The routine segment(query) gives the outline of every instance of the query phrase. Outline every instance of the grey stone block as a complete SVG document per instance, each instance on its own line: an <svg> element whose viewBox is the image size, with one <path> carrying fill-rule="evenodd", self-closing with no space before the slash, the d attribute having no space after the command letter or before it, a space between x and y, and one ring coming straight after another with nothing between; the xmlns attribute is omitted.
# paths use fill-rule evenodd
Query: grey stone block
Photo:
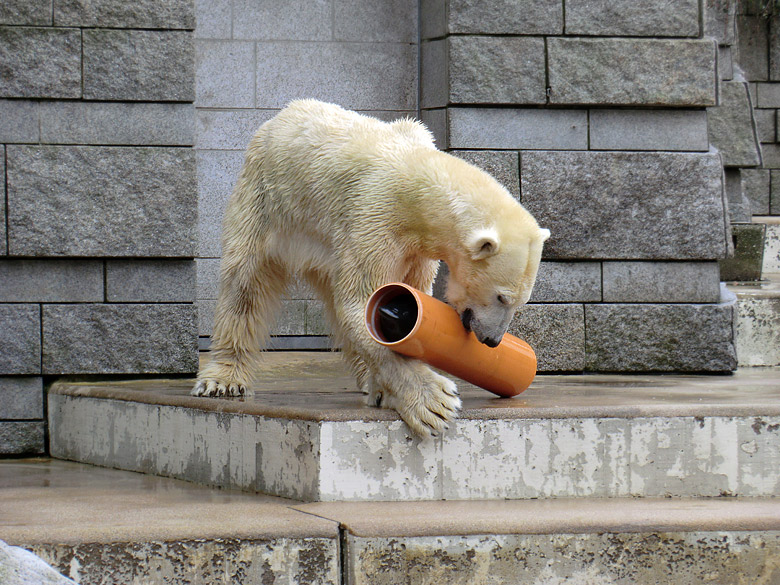
<svg viewBox="0 0 780 585"><path fill-rule="evenodd" d="M81 50L81 32L75 29L0 26L0 61L3 65L0 80L0 97L29 98L80 98L82 90Z"/></svg>
<svg viewBox="0 0 780 585"><path fill-rule="evenodd" d="M36 143L40 141L39 122L39 103L34 101L18 100L0 100L0 143Z"/></svg>
<svg viewBox="0 0 780 585"><path fill-rule="evenodd" d="M4 0L0 6L0 25L6 24L15 25L52 25L52 0Z"/></svg>
<svg viewBox="0 0 780 585"><path fill-rule="evenodd" d="M195 251L195 158L192 150L185 148L95 147L71 146L8 146L8 151L9 253L16 255L139 256L193 256Z"/></svg>
<svg viewBox="0 0 780 585"><path fill-rule="evenodd" d="M280 310L276 316L274 326L271 330L271 335L280 335L284 336L291 335L304 335L306 331L305 313L306 307L306 301L300 300L283 300Z"/></svg>
<svg viewBox="0 0 780 585"><path fill-rule="evenodd" d="M771 143L776 141L776 122L777 110L771 109L754 109L753 112L754 117L758 134L759 141L763 143Z"/></svg>
<svg viewBox="0 0 780 585"><path fill-rule="evenodd" d="M194 50L192 34L185 31L161 31L106 29L83 29L83 49L84 95L85 99L137 101L177 101L190 102L195 99L195 81Z"/></svg>
<svg viewBox="0 0 780 585"><path fill-rule="evenodd" d="M433 108L446 106L449 101L449 89L450 75L448 63L449 56L448 52L449 42L446 38L428 42L424 42L420 44L421 60L420 87L421 91L420 98L422 108Z"/></svg>
<svg viewBox="0 0 780 585"><path fill-rule="evenodd" d="M0 188L0 255L7 255L7 236L6 227L7 223L6 218L6 182L4 179ZM1 159L0 162L0 174L5 178L6 175L5 170L5 164L6 156L5 147L4 144L0 150Z"/></svg>
<svg viewBox="0 0 780 585"><path fill-rule="evenodd" d="M107 373L145 373L166 374L195 372L198 366L196 317L195 306L190 304L96 304L92 305L43 305L43 371L47 374Z"/></svg>
<svg viewBox="0 0 780 585"><path fill-rule="evenodd" d="M110 302L193 302L195 298L196 281L195 274L195 262L190 260L110 260L106 262L106 300Z"/></svg>
<svg viewBox="0 0 780 585"><path fill-rule="evenodd" d="M449 126L449 148L506 149L583 150L588 147L587 126L587 112L583 110L504 108L450 108L448 112Z"/></svg>
<svg viewBox="0 0 780 585"><path fill-rule="evenodd" d="M759 108L780 108L780 83L756 83L756 98L753 103Z"/></svg>
<svg viewBox="0 0 780 585"><path fill-rule="evenodd" d="M66 144L137 145L192 145L194 141L193 128L194 106L187 104L131 103L71 102L42 102L40 112L40 122L41 142L46 143Z"/></svg>
<svg viewBox="0 0 780 585"><path fill-rule="evenodd" d="M730 168L724 169L725 186L728 202L728 216L731 223L738 222L749 223L751 207L750 202L747 198L742 188L741 174L740 169Z"/></svg>
<svg viewBox="0 0 780 585"><path fill-rule="evenodd" d="M318 300L307 300L305 307L305 330L307 336L325 336L330 335L331 331L330 325L325 308L324 303Z"/></svg>
<svg viewBox="0 0 780 585"><path fill-rule="evenodd" d="M718 45L718 76L720 80L732 80L734 76L734 72L733 53L731 47L726 47Z"/></svg>
<svg viewBox="0 0 780 585"><path fill-rule="evenodd" d="M244 161L244 153L240 151L197 151L198 224L197 231L199 257L221 257L221 227L225 207L231 194Z"/></svg>
<svg viewBox="0 0 780 585"><path fill-rule="evenodd" d="M630 36L669 37L695 37L699 35L699 0L680 0L675 2L651 0L566 0L566 35Z"/></svg>
<svg viewBox="0 0 780 585"><path fill-rule="evenodd" d="M692 153L553 152L523 152L521 156L521 183L522 203L553 236L545 243L545 258L550 259L712 259L726 256L727 246L720 158L716 154Z"/></svg>
<svg viewBox="0 0 780 585"><path fill-rule="evenodd" d="M196 96L196 106L201 107L238 108L255 108L255 44L250 42L213 41L201 40L196 42L196 69L195 74Z"/></svg>
<svg viewBox="0 0 780 585"><path fill-rule="evenodd" d="M203 299L216 299L218 295L218 291L220 278L220 258L196 258L196 295L198 300Z"/></svg>
<svg viewBox="0 0 780 585"><path fill-rule="evenodd" d="M36 455L45 453L45 425L43 421L37 422L23 421L4 421L0 423L0 455Z"/></svg>
<svg viewBox="0 0 780 585"><path fill-rule="evenodd" d="M595 371L659 371L726 372L736 369L733 327L734 315L734 303L708 305L692 304L597 304L585 306L587 369Z"/></svg>
<svg viewBox="0 0 780 585"><path fill-rule="evenodd" d="M764 81L768 79L769 62L768 31L768 20L755 15L738 14L736 18L738 53L738 62L746 77L751 81Z"/></svg>
<svg viewBox="0 0 780 585"><path fill-rule="evenodd" d="M780 144L773 143L771 144L765 144L761 146L762 154L762 163L764 168L775 169L780 169Z"/></svg>
<svg viewBox="0 0 780 585"><path fill-rule="evenodd" d="M780 215L780 170L773 170L771 173L771 183L770 206L770 214L775 215Z"/></svg>
<svg viewBox="0 0 780 585"><path fill-rule="evenodd" d="M449 0L447 13L449 18L448 32L456 34L501 34L524 35L544 35L559 34L563 32L563 7L560 0L542 0L526 3L509 0Z"/></svg>
<svg viewBox="0 0 780 585"><path fill-rule="evenodd" d="M590 113L590 148L594 150L651 150L674 151L707 151L709 147L707 118L707 112L703 110L630 110L592 109Z"/></svg>
<svg viewBox="0 0 780 585"><path fill-rule="evenodd" d="M38 305L24 304L0 304L0 361L0 374L7 374L20 375L41 373L41 334L40 309Z"/></svg>
<svg viewBox="0 0 780 585"><path fill-rule="evenodd" d="M744 193L750 203L751 209L750 211L751 215L765 215L769 214L770 204L770 171L766 169L741 169L742 187Z"/></svg>
<svg viewBox="0 0 780 585"><path fill-rule="evenodd" d="M520 196L519 158L517 152L501 151L469 150L457 150L450 153L478 167L491 175L509 191L513 196L519 200Z"/></svg>
<svg viewBox="0 0 780 585"><path fill-rule="evenodd" d="M41 377L8 377L0 376L0 419L12 420L43 419L44 415L43 406L43 383Z"/></svg>
<svg viewBox="0 0 780 585"><path fill-rule="evenodd" d="M770 21L770 25L769 48L770 52L769 57L769 74L770 80L780 81L780 19L776 13L775 15Z"/></svg>
<svg viewBox="0 0 780 585"><path fill-rule="evenodd" d="M761 223L743 223L741 224L732 224L731 229L733 237L734 251L734 256L720 260L720 275L722 281L757 281L761 279L765 241L766 225Z"/></svg>
<svg viewBox="0 0 780 585"><path fill-rule="evenodd" d="M196 39L227 39L231 38L232 32L232 0L194 0L196 21L195 35Z"/></svg>
<svg viewBox="0 0 780 585"><path fill-rule="evenodd" d="M332 20L333 0L311 2L307 0L293 0L281 5L272 0L233 0L233 38L240 40L291 40L314 41L331 40L333 31Z"/></svg>
<svg viewBox="0 0 780 585"><path fill-rule="evenodd" d="M216 299L198 299L197 303L198 319L198 336L210 336L213 330L215 309L216 309Z"/></svg>
<svg viewBox="0 0 780 585"><path fill-rule="evenodd" d="M135 0L131 3L121 0L56 0L54 4L54 23L58 26L92 27L147 29L195 29L194 7L191 0Z"/></svg>
<svg viewBox="0 0 780 585"><path fill-rule="evenodd" d="M413 110L417 104L417 46L407 43L368 43L265 42L257 44L256 91L257 108L281 108L294 99L304 96L336 103L352 109Z"/></svg>
<svg viewBox="0 0 780 585"><path fill-rule="evenodd" d="M270 119L277 114L279 110L264 110L254 109L232 110L213 110L199 109L196 114L195 148L206 150L238 150L245 151L251 139L262 123Z"/></svg>
<svg viewBox="0 0 780 585"><path fill-rule="evenodd" d="M0 302L99 302L104 301L103 262L96 260L79 260L63 259L59 260L37 259L9 259L0 261Z"/></svg>
<svg viewBox="0 0 780 585"><path fill-rule="evenodd" d="M339 41L378 42L399 42L416 43L418 32L418 1L411 0L333 0L334 26L333 39ZM304 5L308 7L314 4L306 1Z"/></svg>
<svg viewBox="0 0 780 585"><path fill-rule="evenodd" d="M674 40L599 38L550 38L547 43L550 102L556 104L691 106L707 106L716 104L716 44L708 40Z"/></svg>
<svg viewBox="0 0 780 585"><path fill-rule="evenodd" d="M739 82L722 82L720 88L720 102L718 106L707 109L710 141L720 152L723 158L724 166L745 167L760 165L761 161L760 153L752 115L752 108L745 83Z"/></svg>
<svg viewBox="0 0 780 585"><path fill-rule="evenodd" d="M544 261L540 265L535 285L530 299L530 303L555 303L598 302L602 301L602 271L600 262L552 262Z"/></svg>
<svg viewBox="0 0 780 585"><path fill-rule="evenodd" d="M735 18L737 9L737 4L729 1L717 0L703 3L703 32L705 37L710 37L716 39L720 45L724 45L729 46L735 44L736 36L736 22Z"/></svg>
<svg viewBox="0 0 780 585"><path fill-rule="evenodd" d="M585 364L585 326L583 304L530 304L525 306L515 315L508 332L527 342L536 352L539 372L570 371L581 371Z"/></svg>
<svg viewBox="0 0 780 585"><path fill-rule="evenodd" d="M717 303L720 298L720 274L717 262L603 262L603 302L610 303Z"/></svg>
<svg viewBox="0 0 780 585"><path fill-rule="evenodd" d="M543 38L531 37L508 37L459 36L449 38L449 57L448 61L449 81L449 102L462 104L477 103L516 104L544 104L546 100L545 73L545 46Z"/></svg>
<svg viewBox="0 0 780 585"><path fill-rule="evenodd" d="M422 121L434 135L435 144L438 149L445 150L449 148L448 128L449 110L444 107L439 109L433 109L421 110L420 115Z"/></svg>

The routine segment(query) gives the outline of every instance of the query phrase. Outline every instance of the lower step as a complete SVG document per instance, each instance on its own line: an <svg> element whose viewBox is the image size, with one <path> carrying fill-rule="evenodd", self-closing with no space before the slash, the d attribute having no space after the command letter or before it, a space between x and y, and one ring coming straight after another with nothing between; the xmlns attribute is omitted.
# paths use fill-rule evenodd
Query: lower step
<svg viewBox="0 0 780 585"><path fill-rule="evenodd" d="M278 356L274 376L248 401L188 397L191 381L139 381L104 384L58 383L49 393L50 451L54 457L309 501L373 501L452 500L639 496L643 497L780 496L780 372L776 369L739 371L733 376L539 376L527 392L514 399L495 399L482 390L463 387L464 410L449 430L435 440L415 440L395 412L365 407L351 380L331 362L333 354L296 354L292 357Z"/></svg>

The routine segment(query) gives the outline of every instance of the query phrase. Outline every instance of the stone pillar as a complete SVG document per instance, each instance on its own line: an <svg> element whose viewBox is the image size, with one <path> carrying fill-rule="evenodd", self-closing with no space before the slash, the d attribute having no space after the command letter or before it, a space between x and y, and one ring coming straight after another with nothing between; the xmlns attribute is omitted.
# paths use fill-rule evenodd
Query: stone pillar
<svg viewBox="0 0 780 585"><path fill-rule="evenodd" d="M717 260L727 254L730 244L721 157L709 147L706 108L717 105L717 43L702 32L699 0L663 3L628 0L566 0L548 0L520 4L503 0L421 0L421 115L437 136L438 145L494 173L551 233L531 304L517 316L511 330L537 348L541 371L730 371L736 366L733 338L733 303L721 301Z"/></svg>
<svg viewBox="0 0 780 585"><path fill-rule="evenodd" d="M0 453L38 453L44 450L43 389L47 376L95 374L193 373L197 367L197 333L194 301L197 197L193 146L195 74L193 39L194 13L193 0L6 0L0 8L0 167L3 176L0 206Z"/></svg>

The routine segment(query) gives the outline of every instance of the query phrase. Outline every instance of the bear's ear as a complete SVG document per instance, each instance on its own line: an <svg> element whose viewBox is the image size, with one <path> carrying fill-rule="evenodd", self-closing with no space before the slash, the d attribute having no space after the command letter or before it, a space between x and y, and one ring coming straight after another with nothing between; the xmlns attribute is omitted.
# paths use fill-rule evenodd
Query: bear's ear
<svg viewBox="0 0 780 585"><path fill-rule="evenodd" d="M544 228L540 228L539 233L540 231L540 240L542 243L548 240L551 235L551 233L549 229Z"/></svg>
<svg viewBox="0 0 780 585"><path fill-rule="evenodd" d="M487 258L494 255L499 252L500 240L497 231L493 228L487 229L480 229L473 232L468 240L467 245L470 255L473 260L479 260Z"/></svg>

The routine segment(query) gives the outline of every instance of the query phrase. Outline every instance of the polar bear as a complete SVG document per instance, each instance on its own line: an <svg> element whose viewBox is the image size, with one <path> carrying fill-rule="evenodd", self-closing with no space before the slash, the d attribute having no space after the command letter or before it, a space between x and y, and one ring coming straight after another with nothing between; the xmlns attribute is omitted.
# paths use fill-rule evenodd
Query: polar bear
<svg viewBox="0 0 780 585"><path fill-rule="evenodd" d="M309 282L323 302L335 337L371 405L395 409L417 436L439 435L462 407L455 384L420 362L394 353L372 340L364 323L365 305L373 290L389 282L401 281L430 294L440 259L449 266L446 300L460 313L463 323L484 345L497 346L517 309L529 300L539 265L543 244L550 234L491 176L462 160L436 149L431 134L421 123L408 119L388 123L315 100L296 100L259 128L250 144L224 219L220 286L212 336L211 361L202 367L192 394L199 396L233 396L248 393L255 365L290 276L297 274Z"/></svg>

